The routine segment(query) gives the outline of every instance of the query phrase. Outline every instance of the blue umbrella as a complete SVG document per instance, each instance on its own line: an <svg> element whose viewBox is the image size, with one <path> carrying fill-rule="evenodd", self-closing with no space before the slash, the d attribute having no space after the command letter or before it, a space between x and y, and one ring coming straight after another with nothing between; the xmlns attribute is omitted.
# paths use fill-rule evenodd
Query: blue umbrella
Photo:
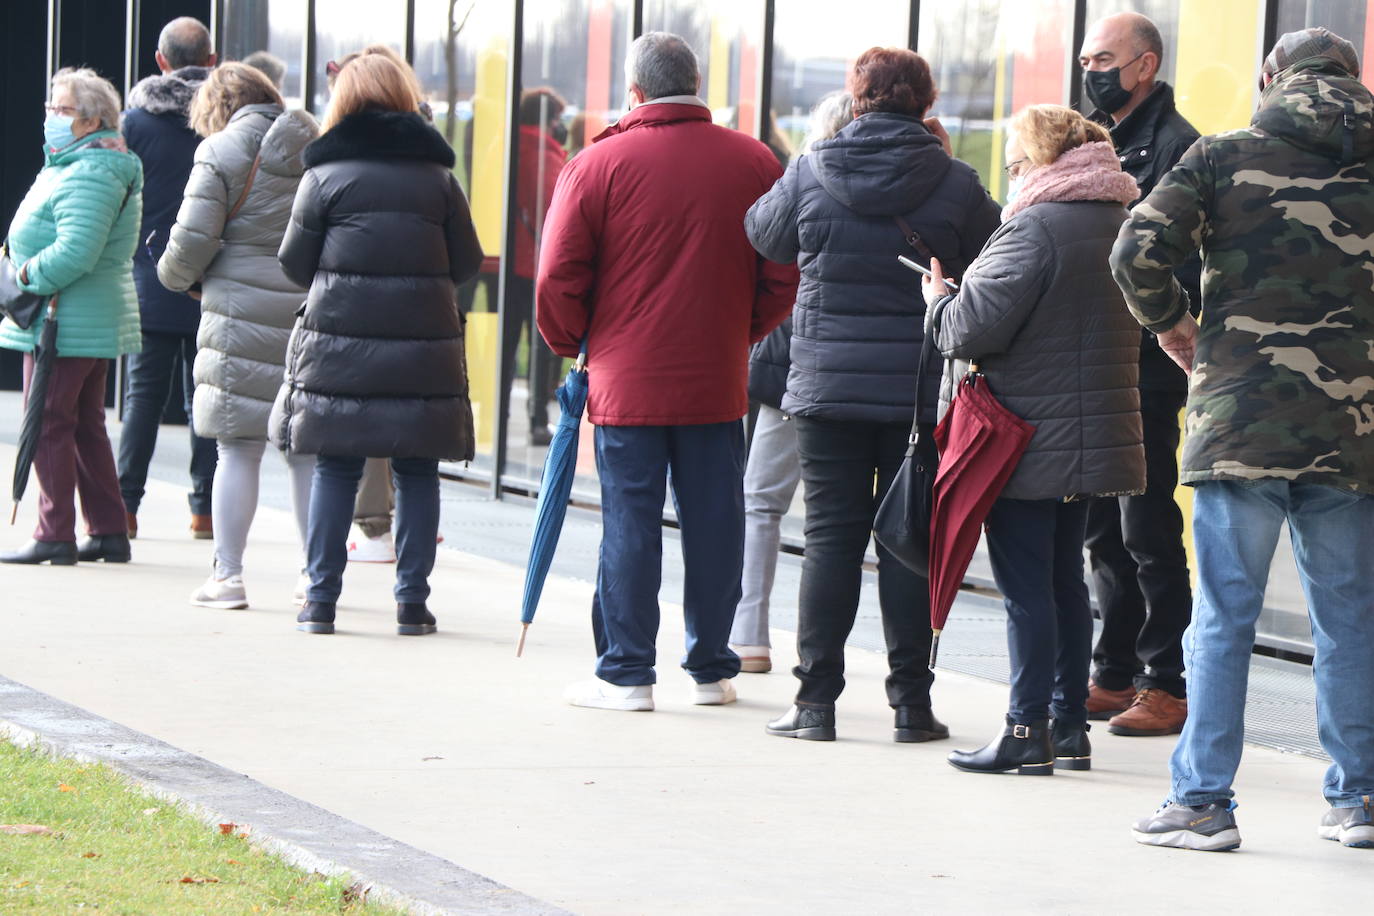
<svg viewBox="0 0 1374 916"><path fill-rule="evenodd" d="M571 490L575 475L580 425L588 394L585 344L573 367L555 393L561 409L561 415L548 449L539 492L523 596L521 620L522 628L517 647L517 658L522 654L528 629L533 620L564 523Z"/></svg>

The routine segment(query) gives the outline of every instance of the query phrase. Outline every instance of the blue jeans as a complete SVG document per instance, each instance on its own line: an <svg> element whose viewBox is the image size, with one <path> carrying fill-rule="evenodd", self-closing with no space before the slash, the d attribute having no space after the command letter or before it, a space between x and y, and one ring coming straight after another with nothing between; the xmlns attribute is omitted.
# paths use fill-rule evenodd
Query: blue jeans
<svg viewBox="0 0 1374 916"><path fill-rule="evenodd" d="M592 616L598 661L595 675L609 683L626 686L655 684L656 642L660 616L658 595L661 583L662 513L669 478L679 523L685 574L683 603L686 627L686 654L681 664L699 684L734 677L740 670L739 658L728 646L729 632L740 596L744 531L743 491L744 441L742 423L738 422L681 426L596 426L596 458L602 493L603 531Z"/></svg>
<svg viewBox="0 0 1374 916"><path fill-rule="evenodd" d="M335 603L342 591L342 578L347 562L347 538L353 516L356 493L366 458L320 455L316 459L310 502L307 542L307 570L312 583L306 593L309 601ZM434 567L440 507L438 461L428 459L394 458L391 463L396 494L395 543L397 556L395 598L398 603L424 603L431 592L427 580Z"/></svg>
<svg viewBox="0 0 1374 916"><path fill-rule="evenodd" d="M193 383L192 367L197 350L195 336L146 332L142 336L142 351L128 356L123 422L118 451L119 484L127 512L137 515L144 493L163 413L170 396L174 371L181 371L186 416L191 426ZM210 516L212 487L217 460L217 447L214 439L197 436L192 427L190 475L193 485L189 500L191 513Z"/></svg>
<svg viewBox="0 0 1374 916"><path fill-rule="evenodd" d="M1089 501L1023 500L998 498L987 519L987 545L996 583L1002 592L1008 616L1008 641L1011 670L1011 692L1008 715L1021 725L1049 718L1072 724L1085 723L1092 644L1092 619L1084 573L1083 549Z"/></svg>
<svg viewBox="0 0 1374 916"><path fill-rule="evenodd" d="M1272 479L1249 482L1209 481L1195 485L1193 527L1199 577L1191 625L1183 638L1189 683L1189 716L1171 759L1172 801L1192 806L1229 799L1243 749L1245 707L1250 658L1270 567L1282 523L1287 520L1312 623L1319 739L1333 762L1327 772L1323 794L1334 807L1354 807L1374 792L1374 646L1374 578L1369 571L1374 558L1374 497L1328 486Z"/></svg>

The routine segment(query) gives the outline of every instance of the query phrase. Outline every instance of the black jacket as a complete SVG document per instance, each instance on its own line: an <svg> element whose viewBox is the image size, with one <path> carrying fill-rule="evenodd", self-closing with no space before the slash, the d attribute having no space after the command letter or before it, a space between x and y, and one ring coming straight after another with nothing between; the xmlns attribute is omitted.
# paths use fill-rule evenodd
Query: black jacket
<svg viewBox="0 0 1374 916"><path fill-rule="evenodd" d="M1172 87L1161 81L1142 103L1119 124L1113 125L1109 116L1101 111L1095 111L1091 118L1109 128L1123 170L1135 179L1140 188L1140 200L1148 195L1199 137L1199 133L1176 109ZM1159 347L1154 334L1142 331L1140 358L1140 388L1169 391L1182 395L1187 392L1187 376ZM1195 315L1201 307L1201 259L1195 256L1178 269L1176 275L1188 294Z"/></svg>
<svg viewBox="0 0 1374 916"><path fill-rule="evenodd" d="M196 90L209 74L208 68L188 67L163 75L149 77L136 84L128 95L129 107L122 116L122 129L128 148L142 160L144 176L142 221L133 260L133 275L139 301L143 332L195 335L201 316L198 302L186 294L165 289L158 280L156 267L176 218L201 138L187 124L189 108ZM152 236L152 251L143 243Z"/></svg>
<svg viewBox="0 0 1374 916"><path fill-rule="evenodd" d="M790 365L790 352L792 319L789 317L766 337L751 348L749 364L748 390L750 399L776 409L780 409L786 386Z"/></svg>
<svg viewBox="0 0 1374 916"><path fill-rule="evenodd" d="M924 309L918 275L898 263L899 254L924 262L910 247L893 217L901 215L951 270L970 265L999 222L1000 210L982 187L973 168L949 157L917 118L887 113L865 114L791 163L783 177L749 210L745 225L752 244L765 257L779 262L797 261L802 272L792 326L791 363L782 409L789 414L841 420L911 424ZM933 422L935 381L921 413Z"/></svg>
<svg viewBox="0 0 1374 916"><path fill-rule="evenodd" d="M419 113L363 112L347 117L304 150L305 170L278 258L289 279L310 289L288 346L285 382L274 405L270 427L272 442L295 454L469 460L475 451L464 349L464 326L456 304L455 286L476 274L483 256L464 196L452 172L455 154Z"/></svg>

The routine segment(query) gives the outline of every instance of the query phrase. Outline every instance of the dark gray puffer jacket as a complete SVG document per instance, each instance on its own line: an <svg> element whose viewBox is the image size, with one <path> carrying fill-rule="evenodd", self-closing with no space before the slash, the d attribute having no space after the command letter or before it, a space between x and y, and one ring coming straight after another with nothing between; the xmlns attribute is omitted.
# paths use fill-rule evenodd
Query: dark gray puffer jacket
<svg viewBox="0 0 1374 916"><path fill-rule="evenodd" d="M1092 201L1035 203L1011 217L991 239L964 279L959 295L940 301L932 312L938 348L948 358L940 393L940 416L947 410L955 384L976 359L992 392L1011 412L1036 427L1034 436L1001 497L1026 500L1135 493L1144 490L1145 469L1138 387L1139 334L1110 271L1109 255L1126 213L1119 204Z"/></svg>
<svg viewBox="0 0 1374 916"><path fill-rule="evenodd" d="M473 420L468 393L463 320L457 308L456 286L476 274L483 256L464 195L453 173L454 153L436 130L417 113L368 111L346 117L304 151L305 171L279 257L288 276L310 289L288 347L286 375L272 412L271 440L293 454L469 460L474 454Z"/></svg>
<svg viewBox="0 0 1374 916"><path fill-rule="evenodd" d="M925 262L908 244L893 217L900 214L945 263L967 267L999 224L999 212L970 166L949 157L917 118L887 112L863 115L794 161L768 194L755 203L746 217L746 230L755 248L769 260L798 263L801 275L793 321L787 389L780 408L789 414L833 420L911 424L924 309L918 275L898 263L899 254ZM936 374L926 386L925 420L933 421Z"/></svg>

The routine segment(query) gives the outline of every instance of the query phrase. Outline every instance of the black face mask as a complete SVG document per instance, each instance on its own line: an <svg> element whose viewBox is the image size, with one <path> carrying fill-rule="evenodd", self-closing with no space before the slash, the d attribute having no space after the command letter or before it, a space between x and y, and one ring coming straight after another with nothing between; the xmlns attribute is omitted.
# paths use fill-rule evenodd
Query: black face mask
<svg viewBox="0 0 1374 916"><path fill-rule="evenodd" d="M1123 88L1120 81L1121 66L1104 71L1085 71L1083 75L1083 86L1086 96L1098 109L1112 115L1123 108L1129 103L1132 91ZM1143 52L1125 64L1130 65L1143 56Z"/></svg>
<svg viewBox="0 0 1374 916"><path fill-rule="evenodd" d="M554 122L550 128L550 134L555 141L560 145L566 145L568 138L568 128L561 122Z"/></svg>

